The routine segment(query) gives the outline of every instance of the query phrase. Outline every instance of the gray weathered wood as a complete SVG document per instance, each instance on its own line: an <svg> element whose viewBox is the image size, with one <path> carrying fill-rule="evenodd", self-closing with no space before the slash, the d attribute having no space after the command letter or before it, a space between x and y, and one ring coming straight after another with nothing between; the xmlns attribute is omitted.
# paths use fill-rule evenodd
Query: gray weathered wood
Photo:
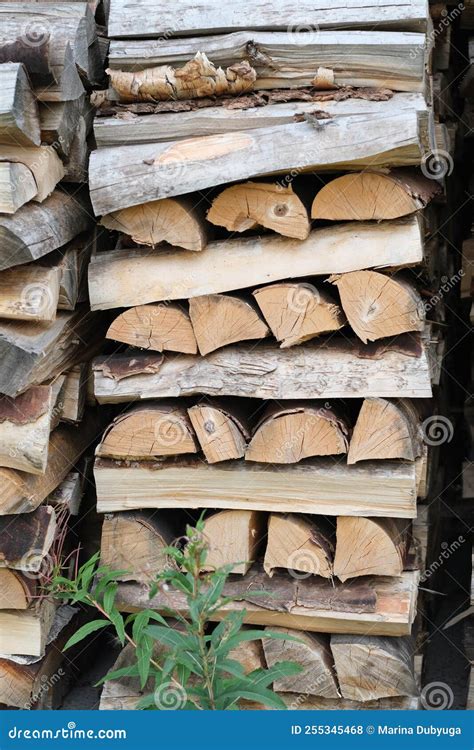
<svg viewBox="0 0 474 750"><path fill-rule="evenodd" d="M400 32L383 32L377 31L347 31L339 32L323 31L316 35L309 34L307 43L302 45L298 35L286 32L267 32L241 31L226 35L144 40L111 41L108 66L114 70L140 70L151 67L167 65L175 67L185 64L199 52L205 53L214 65L225 68L246 59L255 70L258 77L252 89L269 89L311 85L319 67L334 71L334 85L372 86L387 87L396 91L424 91L424 54L413 54L413 48L424 48L425 35Z"/></svg>
<svg viewBox="0 0 474 750"><path fill-rule="evenodd" d="M71 195L56 190L42 204L30 203L22 207L12 216L0 216L0 270L35 260L64 245L79 233L92 227L93 221L87 199L79 194Z"/></svg>
<svg viewBox="0 0 474 750"><path fill-rule="evenodd" d="M100 149L91 154L90 167L90 189L93 206L97 215L158 199L186 193L254 176L275 173L385 166L396 166L420 164L425 150L430 148L426 133L420 133L420 117L417 110L398 113L392 116L349 117L341 120L323 120L296 122L291 124L242 132L227 133L166 143L127 146L110 149Z"/></svg>
<svg viewBox="0 0 474 750"><path fill-rule="evenodd" d="M23 65L19 63L5 63L0 66L0 143L12 145L33 146L38 146L41 141L38 106L30 87L29 81Z"/></svg>
<svg viewBox="0 0 474 750"><path fill-rule="evenodd" d="M301 28L301 33L315 34L322 28L393 28L422 31L426 29L429 17L428 6L426 0L355 0L343 5L335 0L302 0L296 5L290 5L284 0L273 0L269 2L256 4L245 0L237 6L226 4L216 0L207 0L198 4L190 0L178 2L168 2L164 7L158 6L154 0L111 0L108 31L110 37L156 37L176 34L189 36L194 33L219 33L231 30L246 29L289 29L289 33L297 34Z"/></svg>
<svg viewBox="0 0 474 750"><path fill-rule="evenodd" d="M267 399L357 398L375 395L388 396L431 397L429 362L426 349L423 344L416 357L409 347L403 354L403 347L391 351L383 348L368 350L349 342L332 340L327 342L309 343L289 349L280 349L273 345L262 344L249 349L239 346L230 346L212 353L206 357L195 355L178 355L168 359L158 355L139 354L97 358L94 363L94 392L99 403L119 403L137 399L175 397L198 394L221 396L253 397Z"/></svg>
<svg viewBox="0 0 474 750"><path fill-rule="evenodd" d="M417 265L423 260L423 246L419 221L415 216L405 220L376 223L348 222L327 228L316 229L303 241L272 235L257 237L240 237L212 242L201 252L174 251L151 253L145 248L132 251L124 249L97 254L93 258L89 268L89 291L92 310L127 307L165 300L188 298L246 288L283 279L348 272L360 269Z"/></svg>

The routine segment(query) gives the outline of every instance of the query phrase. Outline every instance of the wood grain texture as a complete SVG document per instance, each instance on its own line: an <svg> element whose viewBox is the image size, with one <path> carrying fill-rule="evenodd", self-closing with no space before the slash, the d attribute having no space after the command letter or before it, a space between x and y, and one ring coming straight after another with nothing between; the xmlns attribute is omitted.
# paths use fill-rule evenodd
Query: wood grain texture
<svg viewBox="0 0 474 750"><path fill-rule="evenodd" d="M237 8L223 5L216 0L207 0L198 6L187 0L179 4L171 3L163 9L158 9L153 0L137 3L137 0L110 0L109 35L113 37L158 37L178 27L181 35L210 32L218 33L238 29L282 29L302 27L306 29L321 28L369 28L375 24L379 28L396 28L424 31L429 17L426 3L421 0L404 0L400 2L393 0L385 0L381 3L374 0L355 0L347 7L342 7L334 0L320 0L316 3L309 0L302 0L297 7L290 7L282 0L275 0L259 5L246 1Z"/></svg>
<svg viewBox="0 0 474 750"><path fill-rule="evenodd" d="M202 252L196 253L177 251L151 253L145 249L133 251L122 249L94 255L89 268L89 291L92 310L128 307L166 300L174 300L241 289L281 280L309 276L341 273L368 268L377 268L415 265L423 261L423 246L420 223L416 217L400 221L375 223L350 222L333 227L314 229L306 240L300 241L274 235L229 239L210 242ZM357 242L358 252L353 251Z"/></svg>
<svg viewBox="0 0 474 750"><path fill-rule="evenodd" d="M24 66L20 63L4 62L0 67L0 143L10 145L39 146L41 141L39 110Z"/></svg>
<svg viewBox="0 0 474 750"><path fill-rule="evenodd" d="M416 514L417 480L415 466L409 463L391 462L365 462L363 466L348 466L330 459L316 458L304 463L281 467L267 466L264 471L260 465L238 461L211 465L196 461L161 461L151 465L145 462L123 465L108 459L96 459L94 471L97 488L97 509L99 513L146 508L214 508L269 511L286 513L293 512L327 515L365 515L413 518Z"/></svg>

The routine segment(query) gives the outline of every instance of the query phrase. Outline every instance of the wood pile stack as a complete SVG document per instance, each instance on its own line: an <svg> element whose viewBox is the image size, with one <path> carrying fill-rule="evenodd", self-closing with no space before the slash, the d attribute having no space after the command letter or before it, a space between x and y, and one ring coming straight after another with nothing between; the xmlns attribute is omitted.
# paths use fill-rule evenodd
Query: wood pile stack
<svg viewBox="0 0 474 750"><path fill-rule="evenodd" d="M0 704L23 708L49 707L57 690L55 680L48 679L57 672L62 660L61 646L77 626L77 609L61 607L44 595L43 587L57 567L73 560L78 538L74 529L88 476L82 456L99 434L102 417L86 405L88 365L102 339L107 322L90 312L87 295L87 267L92 250L98 243L87 187L88 141L92 119L89 91L102 82L105 46L99 42L91 4L79 2L52 3L2 2L0 6L0 480L2 489L0 500Z"/></svg>
<svg viewBox="0 0 474 750"><path fill-rule="evenodd" d="M439 173L439 159L451 160L454 130L443 118L441 78L449 57L449 39L434 36L426 2L354 4L315 12L308 2L287 9L243 3L237 12L211 0L198 9L188 1L159 8L150 0L135 3L111 0L109 16L109 89L94 94L96 151L91 154L89 184L93 210L116 244L113 250L94 252L89 268L89 296L92 311L114 311L104 350L93 362L93 391L99 405L112 405L116 415L97 446L94 470L98 511L103 514L102 561L113 568L127 571L116 598L125 613L149 606L146 584L167 563L163 548L184 531L185 519L205 509L210 567L235 563L230 589L244 595L247 623L304 633L304 646L267 645L263 631L256 664L292 657L310 666L310 674L275 686L292 707L412 707L418 704L413 655L420 560L412 527L419 500L429 496L437 464L425 428L435 426L442 354L442 306L431 298L446 271L447 249L440 237L446 173ZM129 681L104 691L102 707L133 708L137 698ZM151 606L185 608L180 592L158 593ZM426 512L417 530L426 549ZM269 590L268 602L251 596L254 589Z"/></svg>

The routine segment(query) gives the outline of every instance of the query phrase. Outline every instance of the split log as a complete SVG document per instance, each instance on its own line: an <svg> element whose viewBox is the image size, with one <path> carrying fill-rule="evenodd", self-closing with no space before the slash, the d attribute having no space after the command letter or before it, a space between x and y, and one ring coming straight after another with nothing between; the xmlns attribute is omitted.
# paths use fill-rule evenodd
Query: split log
<svg viewBox="0 0 474 750"><path fill-rule="evenodd" d="M379 28L396 28L408 31L424 31L428 22L428 10L422 0L411 0L403 5L386 2L359 0L342 9L334 0L316 5L309 0L304 0L295 7L290 7L276 0L262 6L247 1L241 5L237 14L234 8L213 0L208 0L199 6L187 0L178 6L170 5L163 10L158 9L152 0L141 1L139 5L121 0L111 0L108 31L110 37L159 37L165 35L178 24L181 36L188 36L193 33L219 33L239 29L273 29L302 28L302 37L307 30L333 28L366 28L375 25ZM318 25L314 28L315 16Z"/></svg>
<svg viewBox="0 0 474 750"><path fill-rule="evenodd" d="M67 157L70 151L71 147L81 114L84 112L85 105L85 94L75 99L59 102L54 102L40 103L39 108L39 112L41 131L41 138L42 142L54 146L61 156Z"/></svg>
<svg viewBox="0 0 474 750"><path fill-rule="evenodd" d="M191 251L202 251L207 242L204 222L196 208L190 199L180 198L171 198L151 202L117 211L103 216L100 223L111 230L116 230L130 236L135 243L155 247L163 242L175 247L182 248Z"/></svg>
<svg viewBox="0 0 474 750"><path fill-rule="evenodd" d="M401 695L413 696L418 694L413 668L412 650L408 639L380 638L369 636L332 635L330 643L341 693L344 698L359 701L367 701Z"/></svg>
<svg viewBox="0 0 474 750"><path fill-rule="evenodd" d="M366 171L343 175L327 183L317 194L312 205L311 214L313 219L344 220L382 220L399 218L421 210L427 206L434 196L441 192L441 186L434 180L430 180L419 173L409 169L398 169L387 173Z"/></svg>
<svg viewBox="0 0 474 750"><path fill-rule="evenodd" d="M20 571L0 567L0 609L15 610L25 610L30 607L34 599L38 594L35 580L29 575L25 575Z"/></svg>
<svg viewBox="0 0 474 750"><path fill-rule="evenodd" d="M397 458L413 461L422 454L422 438L418 413L415 407L411 402L401 399L390 401L380 398L366 398L363 403L351 439L348 456L348 463L353 464L363 460Z"/></svg>
<svg viewBox="0 0 474 750"><path fill-rule="evenodd" d="M149 585L156 576L170 566L168 557L164 550L170 545L177 536L177 530L162 514L158 515L147 512L131 512L105 516L102 528L101 545L101 564L115 571L121 571L116 580L125 581L130 580Z"/></svg>
<svg viewBox="0 0 474 750"><path fill-rule="evenodd" d="M120 101L125 102L143 101L148 102L202 98L212 96L235 95L246 93L253 88L253 84L256 79L255 71L246 60L237 63L224 70L215 66L204 53L197 51L194 57L186 62L181 68L174 68L169 65L159 66L136 72L106 69L106 73L110 76L110 82Z"/></svg>
<svg viewBox="0 0 474 750"><path fill-rule="evenodd" d="M97 488L97 509L99 513L145 508L200 508L254 510L288 513L294 512L327 515L355 515L409 518L416 516L417 477L414 464L395 462L365 462L363 466L348 466L325 458L311 459L304 463L287 466L271 466L264 472L259 465L247 462L233 461L211 465L195 460L174 459L158 462L135 462L131 465L119 464L109 459L96 458L94 472Z"/></svg>
<svg viewBox="0 0 474 750"><path fill-rule="evenodd" d="M316 577L303 580L296 580L287 575L275 576L271 580L262 572L251 569L245 577L239 577L227 582L222 593L240 597L240 601L229 603L211 616L216 620L220 620L232 611L244 611L244 620L246 624L289 628L302 631L338 633L366 633L369 627L373 635L401 636L410 634L416 611L418 574L412 571L405 573L402 579L376 578L367 583L334 584ZM171 586L167 591L159 590L153 599L149 599L148 588L131 583L120 583L117 593L116 602L121 612L134 612L148 607L166 613L170 608L187 615L186 597Z"/></svg>
<svg viewBox="0 0 474 750"><path fill-rule="evenodd" d="M0 515L29 513L37 508L63 480L68 474L83 453L96 439L101 429L101 422L98 416L89 412L82 421L79 427L75 426L60 426L51 433L46 471L43 475L34 475L9 469L0 469L0 480L2 484L2 493L0 501Z"/></svg>
<svg viewBox="0 0 474 750"><path fill-rule="evenodd" d="M272 578L276 568L288 569L296 579L304 579L311 575L317 575L327 579L332 577L333 560L334 556L333 531L329 525L323 519L289 514L284 516L272 513L269 518L268 527L267 544L263 566L265 571Z"/></svg>
<svg viewBox="0 0 474 750"><path fill-rule="evenodd" d="M259 340L270 335L270 330L252 304L245 299L236 296L228 295L212 294L191 298L189 302L189 315L196 339L200 354L204 356L211 352L230 344L248 340Z"/></svg>
<svg viewBox="0 0 474 750"><path fill-rule="evenodd" d="M23 205L32 199L37 195L37 187L35 179L30 169L23 164L7 162L0 162L0 213L13 214Z"/></svg>
<svg viewBox="0 0 474 750"><path fill-rule="evenodd" d="M39 146L41 142L40 125L38 106L31 88L24 66L19 63L12 63L4 62L0 66L0 144L28 146Z"/></svg>
<svg viewBox="0 0 474 750"><path fill-rule="evenodd" d="M42 264L48 264L52 267L57 267L60 273L60 285L58 305L58 310L75 310L78 303L87 300L86 271L92 248L92 238L85 233L75 238L65 246L41 261Z"/></svg>
<svg viewBox="0 0 474 750"><path fill-rule="evenodd" d="M161 456L170 456L198 452L198 445L185 407L172 404L153 403L146 406L137 406L116 418L106 431L96 451L96 456L128 460L148 460Z"/></svg>
<svg viewBox="0 0 474 750"><path fill-rule="evenodd" d="M20 654L24 656L42 657L45 651L47 639L53 623L56 609L56 605L49 597L43 597L37 601L27 610L0 610L0 653L4 656Z"/></svg>
<svg viewBox="0 0 474 750"><path fill-rule="evenodd" d="M344 121L303 117L299 121L286 125L159 143L125 146L112 149L99 149L91 154L90 167L90 195L96 215L107 214L127 207L221 185L226 181L237 181L278 172L338 170L367 167L419 165L423 157L427 133L420 134L420 120L417 110L412 110L391 116L349 117Z"/></svg>
<svg viewBox="0 0 474 750"><path fill-rule="evenodd" d="M240 405L215 402L203 401L188 409L188 414L201 448L208 463L212 464L218 462L241 458L245 455L246 446L250 438L248 422L248 415Z"/></svg>
<svg viewBox="0 0 474 750"><path fill-rule="evenodd" d="M35 264L27 265L5 270L0 273L0 318L18 320L52 322L55 318L59 299L60 283L60 276L59 269L54 267L50 268L41 267Z"/></svg>
<svg viewBox="0 0 474 750"><path fill-rule="evenodd" d="M247 80L247 92L253 88L268 90L309 86L335 90L345 86L362 87L386 87L394 91L423 91L424 53L413 55L413 47L424 48L425 38L423 34L408 34L401 32L361 31L324 31L301 33L291 27L283 33L259 31L234 31L230 34L181 38L170 35L157 41L145 39L111 42L109 62L112 74L124 76L121 71L134 71L128 74L133 83L146 79L156 70L174 72L170 67L185 63L195 55L203 53L217 66L236 68L244 63L250 64L254 70L254 80Z"/></svg>
<svg viewBox="0 0 474 750"><path fill-rule="evenodd" d="M0 549L0 567L6 567L30 573L37 573L42 569L43 561L51 547L56 531L56 514L51 506L41 506L32 512L18 515L0 517L0 530L1 534Z"/></svg>
<svg viewBox="0 0 474 750"><path fill-rule="evenodd" d="M296 640L279 640L262 638L262 642L266 660L268 667L276 667L281 661L292 661L302 666L302 670L297 676L283 677L274 681L272 689L276 692L294 692L299 694L321 696L327 698L339 698L340 694L333 666L333 661L329 643L329 637L324 635L302 632L285 628L273 628L267 628L276 633L289 636Z"/></svg>
<svg viewBox="0 0 474 750"><path fill-rule="evenodd" d="M359 271L330 277L329 281L337 286L341 299L342 307L353 330L364 343L410 331L422 331L425 325L425 310L420 295L413 285L400 278L394 278L372 271Z"/></svg>
<svg viewBox="0 0 474 750"><path fill-rule="evenodd" d="M65 175L63 181L66 183L88 183L88 178L89 159L91 147L88 141L88 136L91 129L91 123L82 114L78 120L65 165Z"/></svg>
<svg viewBox="0 0 474 750"><path fill-rule="evenodd" d="M33 474L43 474L47 465L49 437L53 424L53 411L59 390L50 385L35 386L13 399L6 396L0 396L0 466L8 467Z"/></svg>
<svg viewBox="0 0 474 750"><path fill-rule="evenodd" d="M404 111L410 119L414 110L418 113L419 137L424 140L431 125L426 103L422 94L394 94L387 90L357 90L349 87L335 92L319 91L313 89L293 90L283 93L283 98L292 98L291 102L281 103L282 91L267 91L264 100L256 93L232 100L232 117L229 117L228 108L222 105L229 100L202 100L197 108L195 102L179 102L175 103L120 105L119 112L108 102L101 105L107 109L97 111L100 116L95 119L94 130L98 148L173 141L187 138L286 125L305 118L312 104L324 117L341 121L354 116L376 118L391 118ZM390 158L396 160L404 153L409 156L409 149L398 151L396 147ZM281 183L285 188L289 183L284 179ZM124 108L128 111L125 117L121 114ZM146 115L141 113L146 107ZM410 156L415 156L416 148Z"/></svg>
<svg viewBox="0 0 474 750"><path fill-rule="evenodd" d="M282 400L350 398L397 395L410 398L431 397L430 369L427 346L419 339L406 336L386 344L380 344L367 350L353 341L330 340L316 343L310 342L295 349L279 349L269 345L262 345L249 350L237 346L224 348L204 357L180 354L168 360L161 355L117 355L94 360L94 393L99 403L114 403L127 402L137 399L162 398L197 395L247 397Z"/></svg>
<svg viewBox="0 0 474 750"><path fill-rule="evenodd" d="M85 362L77 365L65 373L64 383L59 393L56 407L59 411L60 420L75 423L79 423L82 419L85 407L88 372L88 368Z"/></svg>
<svg viewBox="0 0 474 750"><path fill-rule="evenodd" d="M264 535L264 520L263 515L254 511L234 510L225 510L206 518L203 532L208 548L203 570L208 571L214 570L224 566L233 565L232 573L245 575L255 561Z"/></svg>
<svg viewBox="0 0 474 750"><path fill-rule="evenodd" d="M313 456L338 455L347 453L349 428L345 421L338 417L328 404L308 403L290 403L282 407L271 404L265 411L254 432L245 454L245 460L250 461L277 464L292 464Z"/></svg>
<svg viewBox="0 0 474 750"><path fill-rule="evenodd" d="M2 145L0 149L0 162L7 164L21 164L27 167L33 177L36 184L36 191L33 197L34 201L41 203L50 196L57 184L63 177L65 173L64 167L54 148L50 146L28 147Z"/></svg>
<svg viewBox="0 0 474 750"><path fill-rule="evenodd" d="M100 253L92 258L89 275L89 289L92 309L108 309L116 307L125 307L166 300L173 300L226 292L281 280L310 276L344 273L372 267L378 268L414 265L423 261L423 247L420 225L416 217L403 220L379 223L348 223L312 231L306 240L300 241L273 235L230 239L212 242L200 253L185 254L181 252L151 253L145 249L132 252L128 249ZM353 252L355 241L359 252Z"/></svg>
<svg viewBox="0 0 474 750"><path fill-rule="evenodd" d="M354 518L347 516L339 516L337 520L337 534L336 551L334 561L334 574L342 581L361 576L374 575L401 576L405 566L408 549L408 539L406 523L392 518L375 519L369 518Z"/></svg>
<svg viewBox="0 0 474 750"><path fill-rule="evenodd" d="M231 186L222 191L213 201L207 215L207 220L213 224L224 227L231 232L241 232L261 226L275 231L284 236L303 240L308 237L310 230L310 223L307 211L302 201L294 192L291 185L281 187L278 183L248 183Z"/></svg>
<svg viewBox="0 0 474 750"><path fill-rule="evenodd" d="M72 516L78 516L79 510L85 491L85 486L89 480L88 477L88 463L86 459L81 471L72 471L66 477L48 496L46 502L59 512L66 507L68 513Z"/></svg>
<svg viewBox="0 0 474 750"><path fill-rule="evenodd" d="M36 323L24 321L0 321L0 356L2 363L0 374L0 393L14 397L31 387L55 377L63 371L73 366L95 350L102 333L102 326L95 316L80 307L76 312L59 312L53 322L40 327Z"/></svg>
<svg viewBox="0 0 474 750"><path fill-rule="evenodd" d="M12 216L0 216L0 270L35 260L64 245L78 234L91 228L92 222L87 206L87 201L78 195L71 196L55 190L52 195L41 204L30 203L22 207Z"/></svg>
<svg viewBox="0 0 474 750"><path fill-rule="evenodd" d="M165 350L191 354L197 354L197 343L189 315L179 304L162 303L156 304L142 305L126 310L115 319L107 331L107 338L134 346L149 350L161 352Z"/></svg>
<svg viewBox="0 0 474 750"><path fill-rule="evenodd" d="M280 342L282 348L300 344L322 334L338 330L343 327L346 321L341 309L335 302L331 295L306 282L294 283L289 282L270 285L256 290L253 294L275 338Z"/></svg>

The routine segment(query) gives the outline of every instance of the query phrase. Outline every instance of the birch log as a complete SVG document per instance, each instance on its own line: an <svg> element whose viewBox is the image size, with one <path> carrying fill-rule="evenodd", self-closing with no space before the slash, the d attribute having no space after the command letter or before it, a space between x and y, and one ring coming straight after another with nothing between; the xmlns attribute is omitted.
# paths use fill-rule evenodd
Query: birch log
<svg viewBox="0 0 474 750"><path fill-rule="evenodd" d="M263 472L260 466L239 461L233 461L211 465L201 462L169 459L152 465L148 462L121 465L109 459L97 458L94 470L97 489L97 508L99 513L145 508L205 508L307 513L325 515L364 515L408 518L416 516L416 492L417 482L415 465L392 462L367 462L361 467L335 463L330 459L312 459L305 463L282 467L272 466Z"/></svg>
<svg viewBox="0 0 474 750"><path fill-rule="evenodd" d="M426 5L422 0L410 0L402 4L386 0L381 3L374 0L355 0L347 7L342 8L335 0L321 0L316 4L308 0L304 0L295 7L288 7L284 0L274 0L262 6L246 1L238 9L224 5L216 0L209 0L197 6L188 0L177 5L172 3L163 10L158 9L152 0L146 0L138 4L132 0L111 0L108 29L110 37L159 37L178 27L181 35L188 36L193 33L218 33L238 29L282 29L302 27L310 34L315 24L317 29L334 28L366 28L375 24L378 28L399 28L407 30L426 30L429 15Z"/></svg>
<svg viewBox="0 0 474 750"><path fill-rule="evenodd" d="M96 216L143 203L216 186L228 182L280 172L349 169L368 167L415 165L420 164L425 151L430 149L428 133L423 133L419 112L413 110L398 113L389 118L382 116L358 117L335 120L303 118L300 122L280 126L200 137L166 143L124 146L113 149L99 149L91 154L90 167L90 189L92 202Z"/></svg>
<svg viewBox="0 0 474 750"><path fill-rule="evenodd" d="M423 260L423 244L420 225L416 217L404 220L377 224L357 222L313 230L307 239L302 241L276 236L237 238L211 242L201 253L172 252L152 253L146 250L118 250L94 255L89 266L89 290L92 310L128 307L166 300L174 300L247 288L270 282L300 277L342 273L373 267L377 268L415 265ZM353 251L357 242L358 252Z"/></svg>
<svg viewBox="0 0 474 750"><path fill-rule="evenodd" d="M269 345L262 345L249 351L235 346L216 351L204 358L191 355L181 355L163 361L159 356L139 355L132 358L116 355L105 359L99 358L94 361L94 392L99 403L120 403L136 399L169 398L190 395L233 396L269 399L359 398L368 396L431 397L430 367L426 348L414 339L401 337L395 343L365 351L348 341L311 342L295 349L279 349Z"/></svg>
<svg viewBox="0 0 474 750"><path fill-rule="evenodd" d="M110 71L141 71L160 66L181 66L199 53L204 53L216 65L224 69L247 62L256 70L256 81L246 89L271 89L314 85L317 81L317 71L321 68L331 71L329 88L337 88L348 85L358 87L386 87L395 91L423 91L424 53L413 55L413 47L424 49L425 39L424 34L380 31L377 23L377 31L321 31L317 34L300 33L296 30L287 32L237 31L224 35L177 38L173 37L157 40L140 40L112 41L110 52Z"/></svg>

